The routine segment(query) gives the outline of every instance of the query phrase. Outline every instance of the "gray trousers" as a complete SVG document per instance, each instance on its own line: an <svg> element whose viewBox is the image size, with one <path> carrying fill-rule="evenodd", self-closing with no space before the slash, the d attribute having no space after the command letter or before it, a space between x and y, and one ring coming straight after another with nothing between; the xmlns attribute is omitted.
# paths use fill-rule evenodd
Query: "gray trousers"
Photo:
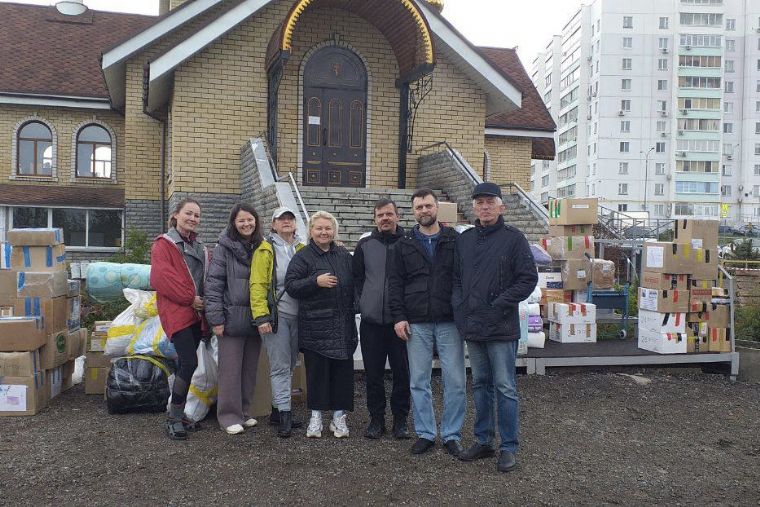
<svg viewBox="0 0 760 507"><path fill-rule="evenodd" d="M278 328L277 333L264 334L262 337L268 356L270 368L270 377L273 399L272 403L279 411L291 411L292 373L296 365L298 357L298 336L297 317L280 314L278 320Z"/></svg>
<svg viewBox="0 0 760 507"><path fill-rule="evenodd" d="M249 410L255 387L258 362L261 349L261 340L258 336L254 337L236 337L224 336L219 339L218 374L218 381L217 420L222 428L226 428L235 424L242 424L249 416Z"/></svg>

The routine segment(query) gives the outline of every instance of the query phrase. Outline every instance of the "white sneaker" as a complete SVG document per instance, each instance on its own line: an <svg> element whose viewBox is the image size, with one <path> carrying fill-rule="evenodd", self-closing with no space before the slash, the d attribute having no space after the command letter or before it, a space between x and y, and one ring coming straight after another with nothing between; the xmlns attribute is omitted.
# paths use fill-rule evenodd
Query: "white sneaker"
<svg viewBox="0 0 760 507"><path fill-rule="evenodd" d="M235 424L225 428L226 433L230 435L235 435L240 434L244 432L244 429L242 425L238 424Z"/></svg>
<svg viewBox="0 0 760 507"><path fill-rule="evenodd" d="M347 426L347 417L345 414L336 419L334 417L330 424L330 429L333 433L336 438L343 438L349 436L349 430Z"/></svg>
<svg viewBox="0 0 760 507"><path fill-rule="evenodd" d="M323 427L321 414L317 415L313 414L310 419L310 421L306 433L306 438L321 438L322 432Z"/></svg>
<svg viewBox="0 0 760 507"><path fill-rule="evenodd" d="M248 418L243 424L243 425L245 428L249 428L253 427L257 425L257 420L254 418Z"/></svg>

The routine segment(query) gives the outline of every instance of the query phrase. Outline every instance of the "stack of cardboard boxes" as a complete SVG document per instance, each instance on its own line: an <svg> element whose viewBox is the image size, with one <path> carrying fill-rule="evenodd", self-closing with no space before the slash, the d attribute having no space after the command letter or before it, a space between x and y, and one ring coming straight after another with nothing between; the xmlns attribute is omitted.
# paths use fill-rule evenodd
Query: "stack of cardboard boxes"
<svg viewBox="0 0 760 507"><path fill-rule="evenodd" d="M718 276L718 221L704 220L674 220L674 242L649 242L644 244L639 302L638 346L643 349L659 353L685 353L730 352L730 308L720 300L714 298L713 294L723 295L724 291L715 287Z"/></svg>
<svg viewBox="0 0 760 507"><path fill-rule="evenodd" d="M559 319L559 313L553 317L551 307L556 304L563 308L569 303L582 303L585 310L594 306L586 304L588 284L593 280L595 289L611 289L614 282L614 263L595 258L595 249L593 227L598 221L598 199L564 199L549 201L549 227L548 236L539 242L554 261L551 271L539 273L539 286L542 290L541 312L543 317L550 322L549 338L555 341L566 342L596 342L596 323L584 315L581 322L578 316L569 316ZM595 310L589 313L595 315Z"/></svg>
<svg viewBox="0 0 760 507"><path fill-rule="evenodd" d="M3 253L3 267L8 269L0 270L0 415L33 415L46 406L47 402L69 387L74 369L74 359L84 352L84 339L80 327L80 307L79 282L67 280L65 248L61 229L14 229L7 233L8 243L0 246Z"/></svg>
<svg viewBox="0 0 760 507"><path fill-rule="evenodd" d="M108 329L112 326L112 321L96 321L94 324L94 329L87 343L87 349L85 363L84 383L86 394L94 394L101 395L105 394L107 376L111 365L111 357L105 355L104 353Z"/></svg>

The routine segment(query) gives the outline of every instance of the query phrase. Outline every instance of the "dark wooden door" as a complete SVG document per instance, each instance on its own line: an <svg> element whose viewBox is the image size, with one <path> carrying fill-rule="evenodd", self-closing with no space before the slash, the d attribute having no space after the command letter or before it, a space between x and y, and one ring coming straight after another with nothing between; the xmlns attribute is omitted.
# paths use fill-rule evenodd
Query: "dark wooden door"
<svg viewBox="0 0 760 507"><path fill-rule="evenodd" d="M303 141L303 181L305 185L348 187L364 187L366 180L366 128L367 76L364 64L358 56L349 50L338 47L328 47L320 50L309 59L304 72Z"/></svg>

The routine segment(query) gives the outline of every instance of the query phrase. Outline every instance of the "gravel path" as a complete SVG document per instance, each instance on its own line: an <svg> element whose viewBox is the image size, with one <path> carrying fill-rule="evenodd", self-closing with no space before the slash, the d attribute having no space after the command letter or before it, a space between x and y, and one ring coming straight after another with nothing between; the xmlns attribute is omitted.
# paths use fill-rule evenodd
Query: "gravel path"
<svg viewBox="0 0 760 507"><path fill-rule="evenodd" d="M241 436L231 437L219 431L213 418L187 442L169 442L163 434L163 415L108 415L102 398L84 395L80 385L59 396L46 411L34 418L0 418L0 505L89 504L107 505L254 504L405 504L420 505L455 504L602 505L685 504L760 505L760 385L732 383L717 375L649 372L640 377L610 373L520 377L522 444L517 472L498 474L493 459L463 464L446 455L440 446L424 456L411 456L408 450L413 441L368 441L361 436L368 419L363 396L363 379L357 374L357 411L348 418L352 437L338 441L330 435L318 440L306 439L301 432L289 440L277 439L275 429L264 424ZM464 445L472 443L472 404L464 427ZM440 378L434 378L434 388L440 399ZM303 406L296 409L304 417Z"/></svg>

